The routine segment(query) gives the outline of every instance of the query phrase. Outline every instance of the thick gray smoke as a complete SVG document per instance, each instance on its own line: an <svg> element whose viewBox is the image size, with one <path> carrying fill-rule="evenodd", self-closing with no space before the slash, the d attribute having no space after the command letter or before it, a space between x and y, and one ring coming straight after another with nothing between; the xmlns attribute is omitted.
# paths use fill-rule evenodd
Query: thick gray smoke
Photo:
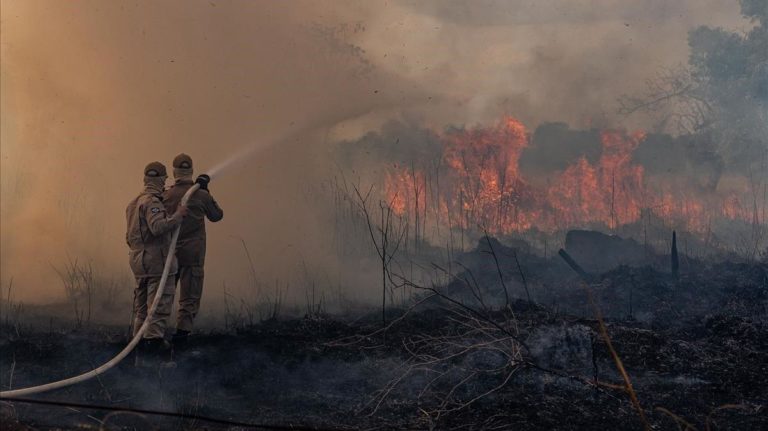
<svg viewBox="0 0 768 431"><path fill-rule="evenodd" d="M127 273L123 212L127 202L140 190L143 164L156 159L168 164L179 151L192 154L199 174L247 146L258 146L252 158L213 181L212 190L226 212L223 223L209 227L207 287L213 296L254 283L243 243L247 245L259 284L283 289L288 297L301 298L305 293L302 280L315 279L350 296L365 300L367 274L339 263L334 252L334 207L325 185L339 170L335 141L369 143L372 152L386 159L425 155L436 142L433 134L447 126L494 122L504 114L518 116L533 132L544 122L565 122L583 140L588 157L594 143L584 130L605 126L653 126L652 120L639 114L627 120L616 112L616 97L644 89L644 80L660 68L688 61L687 31L702 24L744 31L754 25L741 16L736 1L655 1L651 6L619 1L600 1L254 2L202 1L185 2L15 1L2 1L2 207L2 286L13 276L17 299L39 302L61 299L64 292L52 266L60 267L68 256L93 263L104 275ZM556 167L565 163L539 154L531 160Z"/></svg>
<svg viewBox="0 0 768 431"><path fill-rule="evenodd" d="M60 268L67 256L89 262L105 274L127 272L124 208L141 189L141 174L144 164L157 159L169 165L175 155L183 151L193 156L198 174L247 147L255 146L260 150L231 172L222 172L211 188L225 210L225 221L210 228L208 280L212 293L227 281L236 288L250 272L241 239L249 246L254 265L265 282L288 277L302 259L320 266L334 264L323 251L326 233L301 194L307 183L322 177L326 165L320 159L325 130L338 122L405 101L394 89L406 87L399 78L376 70L349 38L363 29L352 25L368 13L360 10L347 18L340 3L336 14L317 3L195 2L9 2L2 2L2 273L4 285L13 277L17 299L39 301L59 300L64 292L52 265Z"/></svg>

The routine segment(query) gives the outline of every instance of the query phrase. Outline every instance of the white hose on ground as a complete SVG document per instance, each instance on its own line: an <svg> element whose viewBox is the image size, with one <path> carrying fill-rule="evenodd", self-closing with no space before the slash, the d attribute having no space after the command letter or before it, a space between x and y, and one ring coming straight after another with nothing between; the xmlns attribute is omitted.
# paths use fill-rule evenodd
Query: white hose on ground
<svg viewBox="0 0 768 431"><path fill-rule="evenodd" d="M158 305L168 278L170 270L175 254L176 245L181 227L177 226L173 233L169 251L165 264L161 279L153 301L148 311L147 316L139 330L124 349L113 358L99 367L77 376L41 385L20 389L4 391L0 391L0 398L25 396L45 392L83 382L95 377L111 369L125 358L134 349L141 339L146 331L155 312ZM195 184L185 193L180 204L185 206L189 198L195 191L199 189L199 184Z"/></svg>

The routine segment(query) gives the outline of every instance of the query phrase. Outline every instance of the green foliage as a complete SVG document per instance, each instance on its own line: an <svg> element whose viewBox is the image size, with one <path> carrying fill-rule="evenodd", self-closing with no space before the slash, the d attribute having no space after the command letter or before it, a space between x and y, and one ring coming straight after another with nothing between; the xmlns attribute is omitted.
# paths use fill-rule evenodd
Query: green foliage
<svg viewBox="0 0 768 431"><path fill-rule="evenodd" d="M768 122L768 29L766 23L768 16L768 3L764 0L741 0L741 13L756 25L745 34L730 32L720 28L700 27L689 32L689 44L691 51L689 62L691 76L710 111L710 118L702 129L713 134L720 143L720 150L732 167L748 167L763 161L767 152Z"/></svg>
<svg viewBox="0 0 768 431"><path fill-rule="evenodd" d="M691 54L689 62L692 68L693 75L697 78L710 80L712 84L720 84L737 79L745 78L748 73L749 56L747 47L742 36L738 34L729 32L719 28L699 27L689 33L689 43L691 50Z"/></svg>
<svg viewBox="0 0 768 431"><path fill-rule="evenodd" d="M741 10L741 14L754 20L760 20L764 25L766 20L768 19L768 3L764 0L740 0Z"/></svg>

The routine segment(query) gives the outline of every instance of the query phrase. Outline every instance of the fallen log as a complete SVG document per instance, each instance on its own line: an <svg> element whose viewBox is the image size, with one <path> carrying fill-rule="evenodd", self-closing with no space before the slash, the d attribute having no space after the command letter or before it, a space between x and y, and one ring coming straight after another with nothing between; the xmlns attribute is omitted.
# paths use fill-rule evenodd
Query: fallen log
<svg viewBox="0 0 768 431"><path fill-rule="evenodd" d="M558 252L560 256L580 277L585 283L589 284L593 281L595 277L584 270L565 250L561 248Z"/></svg>

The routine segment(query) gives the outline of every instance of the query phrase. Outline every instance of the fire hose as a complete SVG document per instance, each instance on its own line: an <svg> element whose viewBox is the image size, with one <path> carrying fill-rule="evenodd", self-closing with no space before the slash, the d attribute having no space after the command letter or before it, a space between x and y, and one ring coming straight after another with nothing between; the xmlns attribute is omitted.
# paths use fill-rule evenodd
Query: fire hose
<svg viewBox="0 0 768 431"><path fill-rule="evenodd" d="M86 381L106 372L122 361L125 357L129 355L137 345L147 330L162 296L162 292L167 282L175 254L176 245L180 230L180 225L175 228L173 233L168 254L165 263L161 279L153 301L147 313L147 316L140 328L127 345L117 355L107 362L97 368L77 376L41 385L20 389L4 391L0 391L0 398L25 396L50 391ZM181 205L186 205L191 195L200 188L200 184L194 184L184 195L181 201Z"/></svg>

